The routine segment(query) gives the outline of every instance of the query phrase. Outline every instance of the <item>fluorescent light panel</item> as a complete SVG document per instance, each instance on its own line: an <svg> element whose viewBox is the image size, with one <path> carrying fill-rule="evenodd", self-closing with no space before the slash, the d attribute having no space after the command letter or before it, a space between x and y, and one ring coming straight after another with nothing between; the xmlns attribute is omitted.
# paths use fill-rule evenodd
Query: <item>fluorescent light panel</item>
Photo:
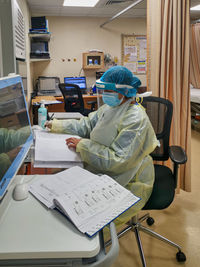
<svg viewBox="0 0 200 267"><path fill-rule="evenodd" d="M196 5L198 6L191 7L190 10L194 10L198 11L199 10L200 12L200 5Z"/></svg>
<svg viewBox="0 0 200 267"><path fill-rule="evenodd" d="M94 7L99 0L64 0L63 5L63 6L67 6L82 7Z"/></svg>

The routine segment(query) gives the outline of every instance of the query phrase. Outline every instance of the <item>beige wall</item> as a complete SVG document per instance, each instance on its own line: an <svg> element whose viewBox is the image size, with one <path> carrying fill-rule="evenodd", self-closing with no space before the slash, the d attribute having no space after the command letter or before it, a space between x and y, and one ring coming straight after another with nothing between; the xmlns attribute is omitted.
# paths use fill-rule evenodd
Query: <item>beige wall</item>
<svg viewBox="0 0 200 267"><path fill-rule="evenodd" d="M49 25L49 29L52 34L52 37L49 44L51 60L52 61L38 62L33 63L34 75L35 80L39 76L59 76L62 83L64 76L79 76L82 65L82 53L92 49L97 49L101 50L105 53L109 53L113 57L117 57L121 65L121 34L146 34L146 19L118 18L108 24L103 28L98 27L108 19L104 18L69 17L47 17ZM82 70L81 75L87 76L87 85L90 86L95 82L95 71L91 70L85 72ZM138 75L142 82L142 85L146 86L146 75ZM73 62L75 58L77 62Z"/></svg>

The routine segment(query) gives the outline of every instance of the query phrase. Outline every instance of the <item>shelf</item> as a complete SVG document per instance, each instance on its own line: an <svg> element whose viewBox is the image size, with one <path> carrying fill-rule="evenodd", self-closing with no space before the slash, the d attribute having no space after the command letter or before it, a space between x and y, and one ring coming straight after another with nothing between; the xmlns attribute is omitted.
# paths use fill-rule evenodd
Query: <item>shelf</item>
<svg viewBox="0 0 200 267"><path fill-rule="evenodd" d="M52 59L43 59L37 58L39 59L35 58L32 58L31 57L30 62L34 62L45 61L50 61Z"/></svg>
<svg viewBox="0 0 200 267"><path fill-rule="evenodd" d="M40 33L36 34L32 33L29 33L29 37L34 40L34 39L46 41L49 41L51 37L51 33Z"/></svg>

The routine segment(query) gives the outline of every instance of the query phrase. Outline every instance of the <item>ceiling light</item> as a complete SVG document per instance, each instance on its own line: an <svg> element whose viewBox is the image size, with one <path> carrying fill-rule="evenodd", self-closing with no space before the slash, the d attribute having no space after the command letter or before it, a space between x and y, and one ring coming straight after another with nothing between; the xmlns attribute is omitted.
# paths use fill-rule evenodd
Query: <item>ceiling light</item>
<svg viewBox="0 0 200 267"><path fill-rule="evenodd" d="M192 7L189 9L195 11L193 10L197 11L200 11L200 5L199 5Z"/></svg>
<svg viewBox="0 0 200 267"><path fill-rule="evenodd" d="M64 0L63 5L64 6L85 7L94 7L99 0Z"/></svg>

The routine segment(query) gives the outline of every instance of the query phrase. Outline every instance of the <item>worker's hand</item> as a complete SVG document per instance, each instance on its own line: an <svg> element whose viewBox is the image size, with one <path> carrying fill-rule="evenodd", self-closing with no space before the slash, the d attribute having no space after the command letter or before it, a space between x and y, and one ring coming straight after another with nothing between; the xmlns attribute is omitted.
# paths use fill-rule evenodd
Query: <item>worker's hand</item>
<svg viewBox="0 0 200 267"><path fill-rule="evenodd" d="M46 121L44 125L44 127L48 128L49 129L53 128L52 127L52 122L50 121Z"/></svg>
<svg viewBox="0 0 200 267"><path fill-rule="evenodd" d="M82 140L78 138L71 137L71 138L66 139L66 143L69 149L70 148L75 148L76 149L77 144Z"/></svg>

